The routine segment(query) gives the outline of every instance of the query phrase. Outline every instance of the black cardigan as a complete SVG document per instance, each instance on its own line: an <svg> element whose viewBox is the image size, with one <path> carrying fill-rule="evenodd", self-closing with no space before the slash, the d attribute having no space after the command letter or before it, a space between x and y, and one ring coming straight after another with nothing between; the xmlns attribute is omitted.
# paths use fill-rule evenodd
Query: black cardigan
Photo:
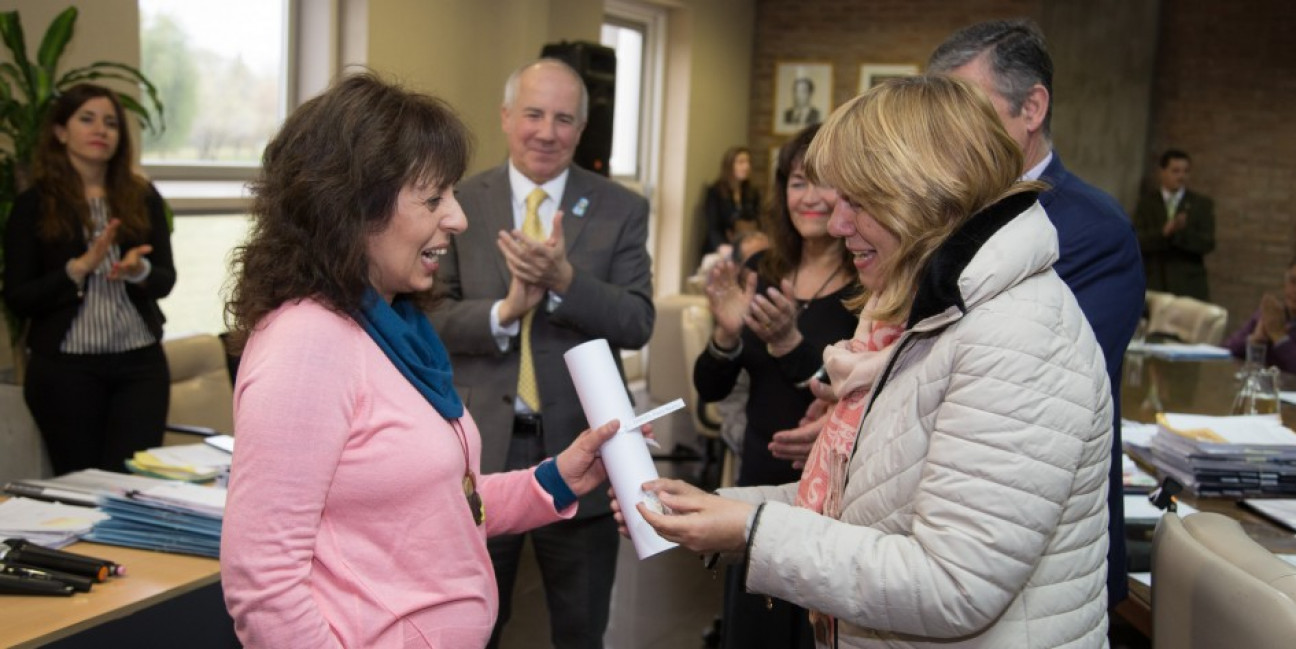
<svg viewBox="0 0 1296 649"><path fill-rule="evenodd" d="M744 326L742 333L743 348L740 355L732 361L721 360L704 351L694 362L693 381L701 402L722 400L732 390L740 370L746 369L750 377L750 390L746 406L747 428L744 434L741 469L737 481L738 486L782 484L798 480L802 471L792 468L792 462L774 458L767 447L775 432L796 427L814 397L807 388L799 388L795 385L809 378L822 366L822 350L830 344L853 337L858 318L844 306L843 300L858 293L859 285L852 281L837 291L810 301L797 319L803 342L784 356L776 359L769 354L763 341ZM754 272L763 253L758 253L746 264ZM757 287L758 294L764 294L769 285L761 277Z"/></svg>
<svg viewBox="0 0 1296 649"><path fill-rule="evenodd" d="M78 295L78 287L66 273L66 262L86 252L88 245L79 227L73 239L53 242L44 241L37 234L44 204L38 189L32 188L16 197L4 234L4 274L3 297L6 306L17 316L32 321L26 344L34 353L56 354L84 299ZM165 318L156 301L169 294L175 283L176 277L163 199L150 183L145 201L150 223L148 240L132 240L120 235L117 242L123 252L146 243L152 246L152 252L147 255L152 268L148 277L140 284L126 283L127 295L154 336L160 341Z"/></svg>

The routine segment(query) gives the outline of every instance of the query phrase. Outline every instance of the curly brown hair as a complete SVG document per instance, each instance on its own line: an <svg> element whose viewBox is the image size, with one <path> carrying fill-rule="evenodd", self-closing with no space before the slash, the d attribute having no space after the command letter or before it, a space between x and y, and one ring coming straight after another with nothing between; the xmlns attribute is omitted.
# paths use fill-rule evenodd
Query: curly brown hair
<svg viewBox="0 0 1296 649"><path fill-rule="evenodd" d="M56 98L42 125L33 159L33 178L43 200L43 211L38 233L44 241L65 241L75 238L78 229L91 229L89 204L86 198L83 179L72 165L66 145L57 137L55 127L65 128L86 102L101 97L110 100L114 110L119 134L117 148L108 162L104 182L110 217L121 221L117 236L132 240L147 240L150 224L145 203L148 182L134 174L131 166L134 154L130 132L125 121L123 108L115 92L99 85L82 83L70 87Z"/></svg>
<svg viewBox="0 0 1296 649"><path fill-rule="evenodd" d="M247 242L234 250L232 284L225 310L232 348L239 351L262 319L285 302L309 297L350 318L358 311L368 282L367 237L388 227L400 190L414 183L444 188L457 182L466 170L471 148L469 130L443 100L401 88L368 72L343 78L323 94L301 105L286 121L264 152L261 173L253 185L252 224ZM426 301L431 293L413 297Z"/></svg>
<svg viewBox="0 0 1296 649"><path fill-rule="evenodd" d="M787 204L787 186L795 168L803 164L806 153L820 128L818 123L804 128L781 147L776 166L774 196L763 216L762 230L770 239L770 246L760 260L758 272L767 283L777 287L781 280L791 274L801 261L803 238L792 222L792 217ZM841 254L841 267L853 278L852 254L842 244L840 248Z"/></svg>

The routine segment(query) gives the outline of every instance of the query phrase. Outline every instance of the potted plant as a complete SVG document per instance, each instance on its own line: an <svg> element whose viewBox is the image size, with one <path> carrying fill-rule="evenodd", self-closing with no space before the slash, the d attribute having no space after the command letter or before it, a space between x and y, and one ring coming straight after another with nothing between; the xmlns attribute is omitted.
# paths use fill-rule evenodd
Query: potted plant
<svg viewBox="0 0 1296 649"><path fill-rule="evenodd" d="M127 94L117 93L123 108L137 117L142 127L154 132L163 128L163 107L154 84L135 68L118 62L100 61L60 73L59 62L73 34L78 12L77 7L69 7L55 17L44 33L34 61L29 59L23 30L17 10L0 13L0 34L13 62L0 62L0 137L0 174L0 234L4 230L14 198L31 184L31 163L42 123L55 98L65 89L81 82L122 81L141 87L146 104ZM8 344L12 348L19 338L21 326L11 314L4 310L9 336ZM17 366L21 354L14 348L14 359ZM4 264L3 251L0 247L0 270Z"/></svg>

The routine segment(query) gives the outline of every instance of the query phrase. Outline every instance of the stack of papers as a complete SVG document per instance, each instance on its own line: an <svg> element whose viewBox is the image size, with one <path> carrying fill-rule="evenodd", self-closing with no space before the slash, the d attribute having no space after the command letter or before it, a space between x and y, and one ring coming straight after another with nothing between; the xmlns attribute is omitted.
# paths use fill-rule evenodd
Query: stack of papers
<svg viewBox="0 0 1296 649"><path fill-rule="evenodd" d="M1249 499L1242 501L1243 505L1292 530L1296 530L1296 500L1290 499Z"/></svg>
<svg viewBox="0 0 1296 649"><path fill-rule="evenodd" d="M1127 352L1139 353L1170 360L1205 360L1228 359L1232 357L1228 349L1208 344L1164 343L1130 342Z"/></svg>
<svg viewBox="0 0 1296 649"><path fill-rule="evenodd" d="M212 557L218 557L226 490L215 487L206 487L180 482L171 482L142 491L132 491L120 496L107 496L100 502L100 509L110 517L96 525L84 539L107 544Z"/></svg>
<svg viewBox="0 0 1296 649"><path fill-rule="evenodd" d="M127 468L135 473L152 477L193 482L202 482L214 479L224 471L227 471L231 463L231 454L206 443L158 447L136 452L132 458L126 461Z"/></svg>
<svg viewBox="0 0 1296 649"><path fill-rule="evenodd" d="M1158 429L1151 442L1152 460L1158 470L1173 477L1197 495L1231 497L1296 495L1296 432L1284 427L1277 415L1209 416L1167 413L1158 415Z"/></svg>
<svg viewBox="0 0 1296 649"><path fill-rule="evenodd" d="M41 501L18 497L0 503L0 538L20 537L41 546L55 549L64 547L74 542L90 531L94 524L108 518L106 514L92 508Z"/></svg>
<svg viewBox="0 0 1296 649"><path fill-rule="evenodd" d="M87 469L48 479L25 479L9 482L4 487L5 492L18 496L54 502L94 507L102 496L121 495L133 490L138 491L149 489L170 482L162 479L91 469Z"/></svg>

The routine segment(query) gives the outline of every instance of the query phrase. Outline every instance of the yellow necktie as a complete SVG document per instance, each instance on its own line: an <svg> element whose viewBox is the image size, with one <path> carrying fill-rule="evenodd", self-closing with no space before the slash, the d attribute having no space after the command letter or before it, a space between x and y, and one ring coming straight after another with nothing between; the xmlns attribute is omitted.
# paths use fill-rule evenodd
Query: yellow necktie
<svg viewBox="0 0 1296 649"><path fill-rule="evenodd" d="M1178 204L1177 197L1172 195L1166 202L1167 214L1167 219L1169 220L1175 217Z"/></svg>
<svg viewBox="0 0 1296 649"><path fill-rule="evenodd" d="M522 321L520 333L520 363L517 388L518 395L533 412L540 412L540 399L533 361L530 336L534 310L526 313ZM526 198L526 212L522 227L522 231L525 236L537 241L542 241L544 236L538 213L539 206L547 197L546 191L537 186Z"/></svg>

